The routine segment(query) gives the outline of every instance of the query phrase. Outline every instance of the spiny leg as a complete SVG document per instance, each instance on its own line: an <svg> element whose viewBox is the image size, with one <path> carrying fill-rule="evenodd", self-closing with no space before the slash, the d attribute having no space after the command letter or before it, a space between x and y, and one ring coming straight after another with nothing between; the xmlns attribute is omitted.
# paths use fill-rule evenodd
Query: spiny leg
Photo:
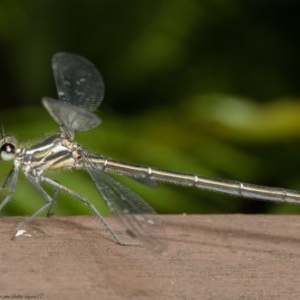
<svg viewBox="0 0 300 300"><path fill-rule="evenodd" d="M8 175L0 189L0 191L6 187L10 182L11 185L10 190L9 192L0 204L0 212L3 208L9 201L13 195L15 193L18 176L18 169L13 168Z"/></svg>
<svg viewBox="0 0 300 300"><path fill-rule="evenodd" d="M57 188L54 193L52 197L52 201L51 206L49 206L48 210L47 208L47 212L46 216L48 217L50 217L54 214L54 210L56 203L56 201L59 195L60 191L60 190L61 189Z"/></svg>
<svg viewBox="0 0 300 300"><path fill-rule="evenodd" d="M16 173L17 169L13 168L12 168L9 173L5 180L0 188L0 191L4 189L11 181L14 174L15 171Z"/></svg>
<svg viewBox="0 0 300 300"><path fill-rule="evenodd" d="M15 232L12 238L13 240L16 236L16 235L20 229L22 229L25 225L29 224L32 220L44 211L52 207L53 205L53 200L49 195L38 182L35 177L29 174L27 176L28 179L33 185L42 195L45 199L46 199L47 203L39 209L32 215L24 221L18 224L19 225L15 228Z"/></svg>
<svg viewBox="0 0 300 300"><path fill-rule="evenodd" d="M128 243L121 240L105 220L101 214L98 211L94 205L82 196L71 190L67 188L58 182L48 177L42 176L41 176L40 180L51 185L60 191L64 191L80 201L84 204L89 207L89 208L99 219L105 228L110 234L113 239L117 244L122 245L139 246L139 244L133 243Z"/></svg>

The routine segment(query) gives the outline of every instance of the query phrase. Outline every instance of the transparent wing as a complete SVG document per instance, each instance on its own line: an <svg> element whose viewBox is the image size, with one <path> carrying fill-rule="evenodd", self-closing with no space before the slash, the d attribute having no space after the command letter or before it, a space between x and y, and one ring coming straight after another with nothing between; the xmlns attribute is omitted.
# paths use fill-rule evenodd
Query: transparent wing
<svg viewBox="0 0 300 300"><path fill-rule="evenodd" d="M114 179L112 177L105 173L89 160L87 150L84 155L85 165L87 170L94 182L98 190L110 209L117 218L118 220L125 229L128 235L139 240L148 247L158 252L162 252L166 247L166 242L164 226L159 217L150 205L147 204L143 199L130 189Z"/></svg>
<svg viewBox="0 0 300 300"><path fill-rule="evenodd" d="M87 111L83 108L72 105L68 103L63 102L50 98L46 97L41 100L44 106L53 119L59 126L64 128L71 132L77 131L78 132L91 130L99 125L101 121L94 113Z"/></svg>
<svg viewBox="0 0 300 300"><path fill-rule="evenodd" d="M146 186L151 188L155 188L157 187L157 183L156 181L151 179L147 177L143 178L139 178L134 176L130 176L128 175L126 176Z"/></svg>
<svg viewBox="0 0 300 300"><path fill-rule="evenodd" d="M64 102L83 108L88 111L93 112L98 108L102 101L104 96L104 84L100 73L92 63L83 57L73 54L60 52L54 55L52 61L52 66L59 99Z"/></svg>

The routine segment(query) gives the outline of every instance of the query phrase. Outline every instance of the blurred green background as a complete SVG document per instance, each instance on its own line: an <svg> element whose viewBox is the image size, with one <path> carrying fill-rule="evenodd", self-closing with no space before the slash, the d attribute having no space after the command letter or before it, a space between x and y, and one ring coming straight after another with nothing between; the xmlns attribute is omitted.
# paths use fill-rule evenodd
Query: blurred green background
<svg viewBox="0 0 300 300"><path fill-rule="evenodd" d="M93 62L102 73L106 86L106 97L98 113L103 122L100 127L90 132L78 134L77 140L91 150L116 159L167 169L265 185L300 190L300 159L298 153L300 142L300 87L299 82L300 54L300 5L298 1L267 1L177 0L127 1L103 0L91 1L8 0L0 2L0 120L6 132L14 134L23 145L32 143L56 131L57 127L40 103L42 96L57 97L51 69L51 57L55 52L66 51L83 55ZM155 190L125 178L118 178L137 192L160 213L300 213L300 206L276 204L243 199L189 188L160 184ZM16 194L5 208L3 214L30 215L45 202L24 177L20 176ZM87 175L81 171L62 171L50 175L69 187L86 196L104 212L108 213ZM82 205L69 197L61 195L55 212L60 215L87 213ZM3 181L11 166L11 162L1 162L0 177ZM2 192L2 198L8 190Z"/></svg>

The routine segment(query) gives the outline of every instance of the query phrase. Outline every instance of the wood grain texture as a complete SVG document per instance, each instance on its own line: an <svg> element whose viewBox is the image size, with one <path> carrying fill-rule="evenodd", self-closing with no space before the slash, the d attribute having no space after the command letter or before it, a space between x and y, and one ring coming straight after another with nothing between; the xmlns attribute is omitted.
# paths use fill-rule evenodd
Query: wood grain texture
<svg viewBox="0 0 300 300"><path fill-rule="evenodd" d="M300 216L240 215L170 215L161 216L165 223L168 248L163 254L155 253L144 247L119 246L112 242L95 219L88 216L39 218L34 222L43 233L29 226L25 230L32 236L20 235L14 242L10 239L16 224L23 219L19 217L1 217L0 222L0 299L75 299L300 299ZM110 224L114 224L113 217L106 217Z"/></svg>

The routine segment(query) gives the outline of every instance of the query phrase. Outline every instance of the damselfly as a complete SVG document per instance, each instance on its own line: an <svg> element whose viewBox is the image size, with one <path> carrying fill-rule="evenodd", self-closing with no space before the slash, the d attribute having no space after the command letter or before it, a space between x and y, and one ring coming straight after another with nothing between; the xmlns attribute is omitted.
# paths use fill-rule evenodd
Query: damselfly
<svg viewBox="0 0 300 300"><path fill-rule="evenodd" d="M163 237L164 227L154 210L137 194L106 173L109 172L127 176L148 184L163 182L186 186L192 186L203 189L249 198L280 202L300 203L300 193L290 190L267 187L227 180L213 179L198 175L167 171L149 167L125 163L110 159L85 149L74 140L75 132L87 131L95 128L101 123L95 112L103 100L104 94L104 84L100 74L92 63L80 56L67 53L58 53L53 56L52 64L59 100L48 98L43 98L42 103L55 122L59 125L61 131L28 148L18 147L14 137L4 135L0 141L0 159L5 160L14 160L14 165L0 190L10 185L9 193L0 204L0 210L6 205L13 195L16 189L18 174L20 170L46 200L46 204L39 209L29 218L18 226L16 232L44 211L50 216L55 201L60 192L64 191L88 206L93 213L98 217L110 233L114 241L123 245L128 243L122 241L89 200L47 176L45 171L64 168L85 169L89 174L102 197L130 236L159 251L164 249L166 244ZM55 192L51 195L43 188L42 183L48 184L54 188Z"/></svg>

